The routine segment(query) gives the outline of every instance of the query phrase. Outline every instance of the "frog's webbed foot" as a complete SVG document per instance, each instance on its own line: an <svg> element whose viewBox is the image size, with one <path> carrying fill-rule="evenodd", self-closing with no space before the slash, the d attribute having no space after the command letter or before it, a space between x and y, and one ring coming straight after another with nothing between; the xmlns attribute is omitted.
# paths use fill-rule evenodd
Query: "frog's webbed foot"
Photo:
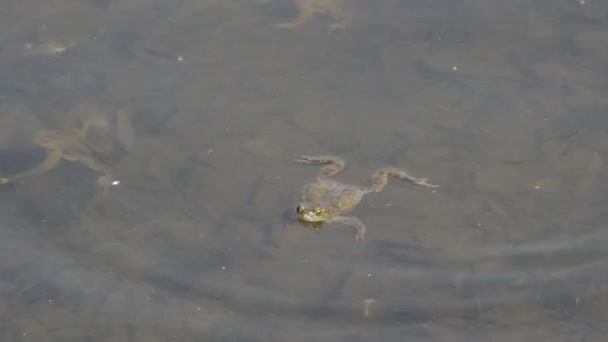
<svg viewBox="0 0 608 342"><path fill-rule="evenodd" d="M356 217L348 216L336 216L325 222L335 222L353 226L356 228L356 233L355 240L365 240L365 236L366 228L362 221Z"/></svg>
<svg viewBox="0 0 608 342"><path fill-rule="evenodd" d="M440 186L441 185L432 184L428 183L428 179L426 178L418 178L416 179L411 179L412 182L416 185L427 187L435 188L439 188Z"/></svg>
<svg viewBox="0 0 608 342"><path fill-rule="evenodd" d="M318 176L322 178L330 177L337 174L343 170L345 166L344 160L334 156L302 156L294 161L312 164L327 164L323 166Z"/></svg>
<svg viewBox="0 0 608 342"><path fill-rule="evenodd" d="M427 187L435 188L439 188L441 186L437 185L428 183L428 178L416 178L410 175L405 171L400 169L392 168L385 168L377 171L375 173L372 177L371 184L372 182L371 190L377 192L381 191L388 182L388 177L394 177L403 179L411 182L416 185Z"/></svg>
<svg viewBox="0 0 608 342"><path fill-rule="evenodd" d="M329 25L328 34L329 35L336 31L344 31L346 28L347 24L343 21L339 22L336 22Z"/></svg>
<svg viewBox="0 0 608 342"><path fill-rule="evenodd" d="M109 194L110 188L116 184L117 180L112 174L107 173L102 176L98 178L97 183L99 187L103 189L102 196L105 197Z"/></svg>

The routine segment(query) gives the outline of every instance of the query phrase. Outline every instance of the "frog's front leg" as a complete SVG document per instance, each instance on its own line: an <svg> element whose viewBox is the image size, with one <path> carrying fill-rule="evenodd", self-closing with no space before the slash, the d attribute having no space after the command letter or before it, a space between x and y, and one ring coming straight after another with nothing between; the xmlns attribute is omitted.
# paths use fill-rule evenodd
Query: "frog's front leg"
<svg viewBox="0 0 608 342"><path fill-rule="evenodd" d="M103 196L105 197L109 193L110 187L114 185L117 180L113 175L109 167L104 163L98 161L90 156L86 155L81 155L80 160L88 167L92 170L103 173L103 175L98 178L97 183L103 190Z"/></svg>
<svg viewBox="0 0 608 342"><path fill-rule="evenodd" d="M365 240L365 236L366 228L362 221L356 217L348 216L335 216L326 222L335 222L353 226L355 227L357 232L355 238L357 240Z"/></svg>
<svg viewBox="0 0 608 342"><path fill-rule="evenodd" d="M294 161L312 164L326 164L321 170L318 176L322 178L330 177L337 174L343 170L345 166L344 160L334 156L302 156Z"/></svg>

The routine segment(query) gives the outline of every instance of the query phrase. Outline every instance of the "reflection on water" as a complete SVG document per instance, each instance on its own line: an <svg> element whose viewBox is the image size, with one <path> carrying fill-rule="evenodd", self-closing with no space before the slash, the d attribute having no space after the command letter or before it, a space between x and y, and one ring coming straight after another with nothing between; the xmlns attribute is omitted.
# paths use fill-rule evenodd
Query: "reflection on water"
<svg viewBox="0 0 608 342"><path fill-rule="evenodd" d="M0 150L0 176L16 175L40 164L50 153L33 138L42 130L71 131L92 117L102 117L107 127L79 137L85 141L62 151L63 159L45 173L0 185L0 336L3 341L197 341L247 341L458 340L602 340L607 307L606 196L605 156L607 151L605 83L603 75L607 5L601 2L555 1L434 1L383 0L373 3L355 0L293 1L92 1L75 3L60 0L52 2L24 1L10 5L1 13ZM354 241L350 228L333 222L317 231L293 220L301 187L313 181L316 171L292 162L300 154L335 154L349 160L349 167L336 179L363 185L372 171L386 164L427 176L443 186L435 194L392 179L383 192L366 196L353 213L367 225L366 241ZM119 182L103 197L96 182L101 173L81 156L100 162ZM320 6L312 15L302 14L312 2ZM300 17L305 18L288 28L276 27Z"/></svg>

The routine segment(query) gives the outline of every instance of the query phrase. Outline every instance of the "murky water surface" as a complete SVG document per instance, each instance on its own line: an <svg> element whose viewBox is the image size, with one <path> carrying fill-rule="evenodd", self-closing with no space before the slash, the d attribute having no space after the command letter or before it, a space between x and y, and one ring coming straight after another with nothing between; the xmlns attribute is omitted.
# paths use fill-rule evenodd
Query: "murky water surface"
<svg viewBox="0 0 608 342"><path fill-rule="evenodd" d="M608 133L606 60L608 56L608 2L588 0L512 1L321 0L314 3L318 12L307 18L308 1L272 0L143 0L25 1L4 3L0 11L0 177L22 174L56 154L59 161L35 174L0 185L0 340L5 341L405 341L603 341L608 331L607 181ZM367 225L366 241L355 241L352 227L327 223L318 231L293 219L302 187L313 180L319 168L292 161L302 154L334 154L346 159L347 167L336 179L365 186L375 169L391 164L443 186L436 191L393 179L383 192L367 195L353 213ZM53 150L36 143L42 129L77 138L53 141L63 147ZM115 177L105 197L97 182L102 175Z"/></svg>

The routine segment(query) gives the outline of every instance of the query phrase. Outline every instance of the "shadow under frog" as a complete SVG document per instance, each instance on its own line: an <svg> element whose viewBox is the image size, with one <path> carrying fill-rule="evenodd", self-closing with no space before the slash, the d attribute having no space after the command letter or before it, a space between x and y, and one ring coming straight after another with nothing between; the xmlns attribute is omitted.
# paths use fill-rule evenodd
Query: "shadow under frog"
<svg viewBox="0 0 608 342"><path fill-rule="evenodd" d="M344 160L333 156L302 156L297 162L324 165L317 176L316 181L305 186L302 193L302 198L296 208L296 216L299 221L313 224L316 229L320 229L323 222L336 222L356 227L356 240L364 240L366 228L361 220L353 216L341 216L356 207L364 196L371 192L380 192L388 182L389 177L400 178L419 186L434 188L438 189L439 185L430 184L426 178L415 178L403 170L395 168L383 168L376 171L371 178L371 185L365 186L348 185L328 178L341 172L345 166Z"/></svg>

